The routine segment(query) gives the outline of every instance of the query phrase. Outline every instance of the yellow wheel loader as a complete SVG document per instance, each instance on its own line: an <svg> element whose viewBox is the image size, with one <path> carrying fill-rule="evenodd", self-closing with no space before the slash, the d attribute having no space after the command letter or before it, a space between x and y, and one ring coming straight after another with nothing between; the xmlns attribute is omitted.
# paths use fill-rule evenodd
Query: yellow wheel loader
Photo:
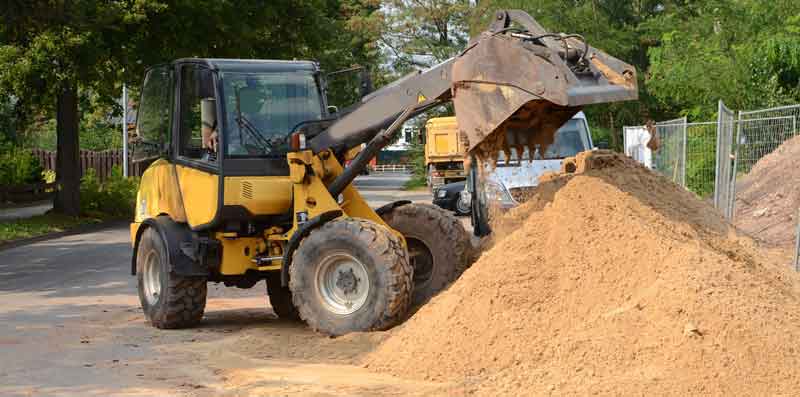
<svg viewBox="0 0 800 397"><path fill-rule="evenodd" d="M466 231L452 214L431 206L400 201L372 210L352 184L354 179L409 118L448 101L454 102L461 138L470 154L488 160L499 150L536 144L546 149L556 129L586 104L635 99L637 95L635 69L587 45L579 35L548 34L526 12L500 11L487 31L474 38L461 54L427 70L416 72L369 94L365 88L361 101L341 112L327 103L325 77L314 62L261 60L183 59L150 68L143 79L133 160L148 163L137 197L135 217L130 229L133 248L132 273L137 276L139 294L146 318L158 328L181 328L198 324L204 313L208 281L246 289L265 279L270 302L278 317L304 320L313 330L332 335L389 328L402 321L412 303L424 301L459 276L467 266L469 243Z"/></svg>

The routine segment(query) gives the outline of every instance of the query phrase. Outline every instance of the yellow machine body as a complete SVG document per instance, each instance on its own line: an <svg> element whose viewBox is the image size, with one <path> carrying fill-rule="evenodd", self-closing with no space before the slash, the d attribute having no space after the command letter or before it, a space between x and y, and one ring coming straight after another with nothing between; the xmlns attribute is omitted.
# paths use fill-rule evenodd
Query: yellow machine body
<svg viewBox="0 0 800 397"><path fill-rule="evenodd" d="M375 213L352 185L343 190L339 201L331 196L325 184L343 172L342 166L330 152L323 152L315 156L310 150L287 153L290 171L290 176L230 176L224 178L222 198L224 205L245 207L253 216L278 215L292 211L293 219L292 227L286 231L276 225L267 228L262 236L240 236L235 233L226 233L220 226L212 230L213 236L223 245L219 273L223 276L242 275L249 271L280 271L283 261L277 258L283 255L285 244L300 227L297 214L302 213L309 219L334 211L341 211L341 216L367 219L388 227L379 216ZM213 222L217 216L219 195L219 176L205 171L176 164L160 159L151 164L143 174L137 196L137 206L135 219L131 226L131 238L134 245L141 226L147 219L166 215L174 222L188 225L193 231ZM260 255L268 255L276 258L266 265L259 265L253 259Z"/></svg>

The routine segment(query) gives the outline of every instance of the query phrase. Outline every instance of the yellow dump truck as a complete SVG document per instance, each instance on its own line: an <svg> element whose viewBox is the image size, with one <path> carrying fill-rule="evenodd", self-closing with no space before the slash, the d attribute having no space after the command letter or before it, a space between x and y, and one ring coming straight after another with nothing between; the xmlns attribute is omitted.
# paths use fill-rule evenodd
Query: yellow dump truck
<svg viewBox="0 0 800 397"><path fill-rule="evenodd" d="M439 117L432 118L426 123L425 162L427 169L428 185L433 188L441 185L467 179L463 164L466 149L463 144L458 138L458 130L456 117Z"/></svg>

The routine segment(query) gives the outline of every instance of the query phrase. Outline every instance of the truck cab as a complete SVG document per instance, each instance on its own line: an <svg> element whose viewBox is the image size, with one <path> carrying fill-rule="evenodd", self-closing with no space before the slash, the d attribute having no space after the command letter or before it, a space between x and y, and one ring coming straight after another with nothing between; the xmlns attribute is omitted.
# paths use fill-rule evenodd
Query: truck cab
<svg viewBox="0 0 800 397"><path fill-rule="evenodd" d="M588 124L584 112L579 112L565 123L556 133L554 142L542 153L537 144L532 154L527 148L520 154L512 147L510 157L500 150L498 154L498 161L494 168L485 163L482 183L477 176L478 161L472 161L467 184L462 196L468 197L472 210L472 221L475 234L483 237L491 232L489 224L492 213L501 213L524 202L536 187L540 176L548 171L558 172L564 159L594 148Z"/></svg>

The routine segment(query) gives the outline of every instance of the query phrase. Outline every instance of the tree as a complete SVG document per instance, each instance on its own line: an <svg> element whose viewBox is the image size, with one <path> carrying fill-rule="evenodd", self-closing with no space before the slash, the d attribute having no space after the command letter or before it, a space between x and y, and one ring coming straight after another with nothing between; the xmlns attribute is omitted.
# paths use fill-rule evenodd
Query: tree
<svg viewBox="0 0 800 397"><path fill-rule="evenodd" d="M118 44L125 42L127 32L157 4L142 0L132 3L83 0L37 1L9 1L0 12L4 22L0 27L0 91L18 98L18 105L29 110L29 114L38 109L48 112L54 110L56 114L58 155L56 168L57 180L61 187L57 193L54 205L56 211L77 216L80 210L79 195L80 173L79 165L78 108L80 88L108 94L119 79L122 66L121 60L125 59L125 47Z"/></svg>
<svg viewBox="0 0 800 397"><path fill-rule="evenodd" d="M0 91L2 97L18 97L17 107L27 109L26 114L55 113L58 156L56 174L61 187L55 199L55 210L76 216L79 211L79 104L89 93L99 98L98 103L112 104L119 93L122 82L137 83L145 67L181 57L220 57L281 59L304 58L319 59L331 66L375 60L377 52L369 48L371 37L352 29L359 20L368 22L378 6L374 0L243 0L234 2L211 0L30 0L12 0L6 2L0 13Z"/></svg>
<svg viewBox="0 0 800 397"><path fill-rule="evenodd" d="M659 35L659 45L649 50L650 67L647 88L657 100L660 108L696 119L709 119L715 116L717 99L721 99L733 108L750 109L794 102L800 99L798 84L800 73L800 47L796 37L800 30L800 5L795 1L770 2L759 0L728 1L711 0L669 9L647 27Z"/></svg>
<svg viewBox="0 0 800 397"><path fill-rule="evenodd" d="M414 68L426 68L451 57L464 48L468 40L468 21L472 14L474 2L469 0L389 0L386 18L388 27L381 39L381 43L391 54L393 69L402 73Z"/></svg>

